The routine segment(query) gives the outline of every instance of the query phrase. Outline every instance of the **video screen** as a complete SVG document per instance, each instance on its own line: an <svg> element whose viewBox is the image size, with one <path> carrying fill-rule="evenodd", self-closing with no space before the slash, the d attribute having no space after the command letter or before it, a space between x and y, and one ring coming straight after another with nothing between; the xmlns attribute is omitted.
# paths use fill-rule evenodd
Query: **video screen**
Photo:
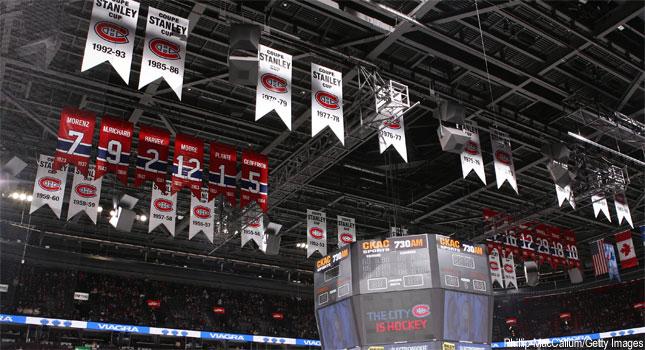
<svg viewBox="0 0 645 350"><path fill-rule="evenodd" d="M487 296L449 291L445 291L444 328L444 338L448 340L478 342L480 343L489 342L489 301Z"/></svg>
<svg viewBox="0 0 645 350"><path fill-rule="evenodd" d="M350 349L359 345L359 339L355 327L355 323L349 298L318 310L318 323L323 349L328 350Z"/></svg>

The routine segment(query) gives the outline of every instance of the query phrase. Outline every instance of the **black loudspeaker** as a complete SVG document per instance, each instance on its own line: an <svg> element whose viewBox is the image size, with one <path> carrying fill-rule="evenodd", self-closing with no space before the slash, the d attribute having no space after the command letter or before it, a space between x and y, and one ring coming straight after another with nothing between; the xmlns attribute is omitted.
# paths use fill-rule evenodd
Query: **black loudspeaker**
<svg viewBox="0 0 645 350"><path fill-rule="evenodd" d="M539 281L539 271L537 263L533 261L525 261L524 264L524 269L526 280L527 285L531 286L533 287L538 285Z"/></svg>
<svg viewBox="0 0 645 350"><path fill-rule="evenodd" d="M265 254L270 255L278 255L279 253L281 241L282 236L274 236L270 235L272 236L266 236L266 247Z"/></svg>
<svg viewBox="0 0 645 350"><path fill-rule="evenodd" d="M463 124L465 117L465 109L463 105L456 103L452 101L444 100L439 105L437 118L441 120L450 122L458 124Z"/></svg>
<svg viewBox="0 0 645 350"><path fill-rule="evenodd" d="M130 232L134 221L136 217L136 213L132 210L121 207L118 207L116 211L116 215L112 217L108 222L119 231Z"/></svg>
<svg viewBox="0 0 645 350"><path fill-rule="evenodd" d="M568 270L569 277L572 284L577 284L583 282L583 279L581 270L578 268L572 268Z"/></svg>
<svg viewBox="0 0 645 350"><path fill-rule="evenodd" d="M470 138L463 130L448 127L440 125L437 131L442 150L446 152L455 153L460 154L463 150L466 144Z"/></svg>
<svg viewBox="0 0 645 350"><path fill-rule="evenodd" d="M260 26L248 24L232 24L229 39L229 55L228 59L229 67L229 82L244 85L254 85L257 83L258 67L258 59L257 54L261 30Z"/></svg>
<svg viewBox="0 0 645 350"><path fill-rule="evenodd" d="M575 174L567 169L565 166L558 162L552 160L547 163L547 168L551 176L554 183L561 187L564 187L570 184L575 177Z"/></svg>
<svg viewBox="0 0 645 350"><path fill-rule="evenodd" d="M261 29L258 25L250 24L232 24L231 27L229 41L229 52L234 53L238 50L257 52L260 38Z"/></svg>
<svg viewBox="0 0 645 350"><path fill-rule="evenodd" d="M564 163L568 162L570 154L570 150L565 144L561 143L552 143L544 145L541 149L542 154L550 160L553 160Z"/></svg>

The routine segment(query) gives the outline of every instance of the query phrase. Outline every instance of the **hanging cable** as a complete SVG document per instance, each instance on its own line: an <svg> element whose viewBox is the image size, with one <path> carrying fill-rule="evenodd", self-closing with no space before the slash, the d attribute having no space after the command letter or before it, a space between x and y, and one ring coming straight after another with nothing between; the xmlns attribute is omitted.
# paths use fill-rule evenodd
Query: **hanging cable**
<svg viewBox="0 0 645 350"><path fill-rule="evenodd" d="M478 24L478 26L480 33L481 44L482 48L485 65L486 74L489 90L491 101L491 106L493 105L494 101L493 93L492 90L492 86L489 71L486 51L484 43L483 33L477 2L477 0L474 0L475 5Z"/></svg>

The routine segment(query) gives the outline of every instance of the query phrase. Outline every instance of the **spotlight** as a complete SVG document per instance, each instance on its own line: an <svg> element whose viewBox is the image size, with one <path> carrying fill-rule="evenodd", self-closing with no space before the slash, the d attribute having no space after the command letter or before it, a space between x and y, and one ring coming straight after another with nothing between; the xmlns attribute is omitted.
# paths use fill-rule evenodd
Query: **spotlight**
<svg viewBox="0 0 645 350"><path fill-rule="evenodd" d="M17 192L13 192L11 195L12 200L13 199L16 199L16 201L19 197L21 195Z"/></svg>
<svg viewBox="0 0 645 350"><path fill-rule="evenodd" d="M114 217L116 215L116 211L114 210L112 210L109 212L110 216Z"/></svg>
<svg viewBox="0 0 645 350"><path fill-rule="evenodd" d="M147 220L147 219L146 215L142 215L144 214L140 215L139 220L143 222L146 222Z"/></svg>
<svg viewBox="0 0 645 350"><path fill-rule="evenodd" d="M27 195L25 193L21 193L19 196L19 200L24 201L27 199Z"/></svg>
<svg viewBox="0 0 645 350"><path fill-rule="evenodd" d="M103 208L100 206L97 207L97 212L100 213L103 211Z"/></svg>
<svg viewBox="0 0 645 350"><path fill-rule="evenodd" d="M626 28L622 25L620 25L616 28L620 31L622 31Z"/></svg>
<svg viewBox="0 0 645 350"><path fill-rule="evenodd" d="M29 203L30 202L33 201L33 197L32 195L28 195L26 199Z"/></svg>

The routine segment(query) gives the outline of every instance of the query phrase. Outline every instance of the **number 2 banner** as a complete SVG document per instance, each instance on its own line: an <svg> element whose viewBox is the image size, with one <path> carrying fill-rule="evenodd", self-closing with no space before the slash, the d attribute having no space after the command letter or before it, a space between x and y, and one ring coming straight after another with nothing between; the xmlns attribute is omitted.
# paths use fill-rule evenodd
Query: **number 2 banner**
<svg viewBox="0 0 645 350"><path fill-rule="evenodd" d="M201 200L202 178L202 169L204 150L203 142L199 139L183 134L177 134L175 138L175 145L174 154L171 192L173 194L188 186L193 195Z"/></svg>
<svg viewBox="0 0 645 350"><path fill-rule="evenodd" d="M95 117L94 113L67 107L62 110L59 127L57 146L55 156L52 167L53 172L62 169L68 164L72 164L76 166L83 175L88 176L88 168L92 145L95 125Z"/></svg>
<svg viewBox="0 0 645 350"><path fill-rule="evenodd" d="M240 185L241 189L240 207L243 208L253 201L257 202L264 213L268 210L268 160L267 156L250 151L243 151L242 156L241 181Z"/></svg>
<svg viewBox="0 0 645 350"><path fill-rule="evenodd" d="M237 153L235 148L230 146L214 142L210 144L209 184L208 182L209 202L220 194L224 194L230 204L234 207L236 204L236 187L237 165Z"/></svg>
<svg viewBox="0 0 645 350"><path fill-rule="evenodd" d="M103 117L101 124L99 141L97 158L96 159L95 180L99 179L105 174L109 172L115 173L117 177L123 184L127 186L128 178L128 169L130 161L130 156L133 128L133 124L129 122L108 117Z"/></svg>
<svg viewBox="0 0 645 350"><path fill-rule="evenodd" d="M146 126L141 126L139 133L138 152L137 157L136 172L134 186L137 187L147 180L152 180L162 192L166 192L166 179L167 163L170 141L170 134L165 130L158 128Z"/></svg>

